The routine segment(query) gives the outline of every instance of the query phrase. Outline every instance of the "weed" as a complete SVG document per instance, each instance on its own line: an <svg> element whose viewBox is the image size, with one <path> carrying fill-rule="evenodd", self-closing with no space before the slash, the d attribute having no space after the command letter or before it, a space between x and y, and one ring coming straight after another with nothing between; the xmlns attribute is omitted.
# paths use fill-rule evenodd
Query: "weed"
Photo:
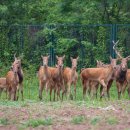
<svg viewBox="0 0 130 130"><path fill-rule="evenodd" d="M107 120L107 123L111 125L118 124L118 122L117 118L113 117L109 117Z"/></svg>
<svg viewBox="0 0 130 130"><path fill-rule="evenodd" d="M0 124L4 125L8 125L8 119L6 118L1 118L0 120Z"/></svg>
<svg viewBox="0 0 130 130"><path fill-rule="evenodd" d="M26 122L25 125L28 127L33 126L31 127L36 127L40 125L46 125L44 126L52 125L52 118L47 118L45 119L32 119Z"/></svg>
<svg viewBox="0 0 130 130"><path fill-rule="evenodd" d="M93 118L92 118L90 123L93 125L95 125L100 121L100 117L95 117Z"/></svg>
<svg viewBox="0 0 130 130"><path fill-rule="evenodd" d="M84 122L85 121L85 117L83 116L76 116L74 117L73 117L71 122L74 124L80 124Z"/></svg>

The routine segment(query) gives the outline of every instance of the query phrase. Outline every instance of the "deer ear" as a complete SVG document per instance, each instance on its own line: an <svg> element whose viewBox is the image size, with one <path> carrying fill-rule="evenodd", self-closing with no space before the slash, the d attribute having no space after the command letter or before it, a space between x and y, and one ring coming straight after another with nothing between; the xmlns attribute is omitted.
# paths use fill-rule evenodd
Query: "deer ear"
<svg viewBox="0 0 130 130"><path fill-rule="evenodd" d="M78 60L79 59L79 55L76 59Z"/></svg>
<svg viewBox="0 0 130 130"><path fill-rule="evenodd" d="M73 60L72 56L71 58L70 56L71 62Z"/></svg>
<svg viewBox="0 0 130 130"><path fill-rule="evenodd" d="M111 62L112 59L112 58L113 57L109 56Z"/></svg>
<svg viewBox="0 0 130 130"><path fill-rule="evenodd" d="M56 58L58 61L58 56L56 54Z"/></svg>
<svg viewBox="0 0 130 130"><path fill-rule="evenodd" d="M57 68L58 66L56 63L55 67Z"/></svg>
<svg viewBox="0 0 130 130"><path fill-rule="evenodd" d="M126 60L130 60L130 56L125 57L128 59Z"/></svg>
<svg viewBox="0 0 130 130"><path fill-rule="evenodd" d="M63 57L64 60L65 56L65 54Z"/></svg>
<svg viewBox="0 0 130 130"><path fill-rule="evenodd" d="M43 59L43 55L41 55L42 60Z"/></svg>
<svg viewBox="0 0 130 130"><path fill-rule="evenodd" d="M100 61L96 60L97 63L100 63L98 62Z"/></svg>
<svg viewBox="0 0 130 130"><path fill-rule="evenodd" d="M17 60L16 53L14 55L14 59Z"/></svg>
<svg viewBox="0 0 130 130"><path fill-rule="evenodd" d="M48 55L48 60L50 56L51 55Z"/></svg>

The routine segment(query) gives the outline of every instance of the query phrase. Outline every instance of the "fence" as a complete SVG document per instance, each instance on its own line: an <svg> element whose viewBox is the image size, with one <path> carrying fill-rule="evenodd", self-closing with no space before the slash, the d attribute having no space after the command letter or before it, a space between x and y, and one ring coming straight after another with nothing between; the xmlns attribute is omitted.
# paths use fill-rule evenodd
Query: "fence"
<svg viewBox="0 0 130 130"><path fill-rule="evenodd" d="M22 64L26 67L30 64L35 64L36 68L40 65L41 59L41 55L44 55L49 54L50 56L49 64L50 66L54 66L56 62L55 59L55 55L61 55L65 54L66 56L65 65L69 66L71 65L70 60L70 56L75 57L79 56L80 57L79 61L79 65L78 68L94 66L96 62L96 58L104 61L105 62L109 62L109 56L115 57L115 53L113 50L113 45L112 40L116 40L119 39L120 41L118 48L119 47L125 57L126 56L130 53L130 36L130 24L124 25L126 24L117 24L113 25L111 24L91 25L87 25L69 24L71 25L63 24L55 24L47 25L49 24L45 24L43 25L18 25L4 26L0 26L0 33L1 31L0 37L1 41L0 48L0 54L1 52L0 58L2 62L7 62L12 60L14 53L18 53L16 54L19 55L23 54L24 58L24 64Z"/></svg>

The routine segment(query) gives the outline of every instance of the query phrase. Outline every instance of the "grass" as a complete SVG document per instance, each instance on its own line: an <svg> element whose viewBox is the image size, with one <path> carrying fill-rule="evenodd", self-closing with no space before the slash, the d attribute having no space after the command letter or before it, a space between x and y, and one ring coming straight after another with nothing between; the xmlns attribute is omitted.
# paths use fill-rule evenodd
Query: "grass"
<svg viewBox="0 0 130 130"><path fill-rule="evenodd" d="M80 124L84 122L85 121L85 117L83 116L76 116L72 118L71 122L74 124Z"/></svg>
<svg viewBox="0 0 130 130"><path fill-rule="evenodd" d="M107 123L110 125L118 124L118 119L114 117L110 117L107 119Z"/></svg>
<svg viewBox="0 0 130 130"><path fill-rule="evenodd" d="M92 125L97 125L95 124L99 123L100 119L101 118L97 116L97 117L92 118L90 122Z"/></svg>
<svg viewBox="0 0 130 130"><path fill-rule="evenodd" d="M1 118L0 120L0 124L3 125L8 125L8 119L5 118Z"/></svg>
<svg viewBox="0 0 130 130"><path fill-rule="evenodd" d="M52 122L52 118L48 118L44 119L31 119L29 120L25 123L23 124L27 127L37 127L41 125L48 126L54 124Z"/></svg>

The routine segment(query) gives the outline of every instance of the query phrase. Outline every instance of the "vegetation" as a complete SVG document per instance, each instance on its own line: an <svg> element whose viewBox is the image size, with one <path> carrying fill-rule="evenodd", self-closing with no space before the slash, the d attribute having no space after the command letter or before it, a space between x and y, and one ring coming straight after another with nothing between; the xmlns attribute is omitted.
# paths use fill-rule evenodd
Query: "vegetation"
<svg viewBox="0 0 130 130"><path fill-rule="evenodd" d="M109 55L115 56L112 50L112 45L111 41L114 36L118 39L120 39L119 47L125 57L129 54L130 50L128 50L129 46L129 26L119 26L117 30L117 35L110 31L114 29L110 25L96 26L92 26L92 24L126 24L130 23L130 19L129 10L130 4L129 0L124 1L122 0L114 0L116 1L109 0L105 0L101 1L97 0L90 1L72 0L36 0L38 1L31 0L25 1L27 0L11 0L1 0L0 7L0 18L1 16L0 25L0 31L1 29L0 37L1 41L0 48L0 68L3 69L3 66L7 66L6 71L9 68L13 59L13 55L17 52L17 56L22 55L23 60L22 63L25 70L30 70L31 73L35 73L38 69L41 64L41 55L50 54L50 58L49 65L54 66L56 62L55 59L55 54L59 55L66 54L65 66L70 66L70 56L74 57L79 56L79 64L78 68L95 66L96 59L104 60L102 61L109 63Z"/></svg>
<svg viewBox="0 0 130 130"><path fill-rule="evenodd" d="M74 117L73 117L71 122L74 124L80 124L84 122L85 121L85 117L83 116L76 116Z"/></svg>

